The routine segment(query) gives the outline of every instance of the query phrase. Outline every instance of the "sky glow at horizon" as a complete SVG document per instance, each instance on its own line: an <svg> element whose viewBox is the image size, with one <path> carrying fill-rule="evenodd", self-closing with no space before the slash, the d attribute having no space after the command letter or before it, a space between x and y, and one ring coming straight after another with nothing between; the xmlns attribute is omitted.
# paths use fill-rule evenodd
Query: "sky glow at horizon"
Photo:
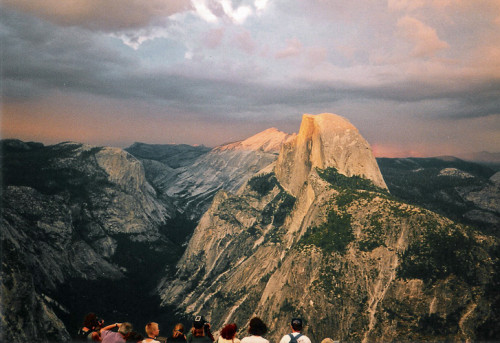
<svg viewBox="0 0 500 343"><path fill-rule="evenodd" d="M481 151L500 152L500 0L363 0L357 1L285 0L152 0L145 2L130 0L87 0L57 1L4 0L1 6L0 33L2 41L2 96L1 137L52 144L68 140L91 144L125 147L136 141L155 144L179 143L212 146L247 138L272 126L289 133L298 132L302 114L336 113L351 121L372 146L376 156L438 156Z"/></svg>

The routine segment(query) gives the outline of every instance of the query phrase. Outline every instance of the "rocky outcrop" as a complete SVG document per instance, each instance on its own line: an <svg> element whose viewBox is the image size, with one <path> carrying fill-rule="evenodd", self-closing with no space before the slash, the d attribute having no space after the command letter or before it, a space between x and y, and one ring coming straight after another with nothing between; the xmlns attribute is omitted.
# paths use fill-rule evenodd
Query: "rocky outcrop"
<svg viewBox="0 0 500 343"><path fill-rule="evenodd" d="M337 115L326 113L318 115L304 114L299 133L293 141L284 145L276 166L276 175L281 184L292 194L296 195L307 180L311 171L315 168L323 169L327 167L334 167L342 174L348 176L356 175L371 180L377 187L387 188L374 157L370 146L353 125L346 119Z"/></svg>
<svg viewBox="0 0 500 343"><path fill-rule="evenodd" d="M243 332L250 318L259 315L271 327L267 338L276 341L287 332L290 317L301 316L306 322L306 333L315 342L327 337L348 341L415 341L474 340L482 335L483 330L494 330L496 318L494 307L499 298L494 290L498 283L497 266L498 240L469 229L435 213L394 199L387 191L377 173L378 169L358 167L353 162L371 154L353 151L346 153L360 139L350 137L351 126L342 120L343 126L335 125L335 130L350 130L346 139L340 132L330 135L321 129L323 123L315 123L317 119L306 116L296 141L283 146L274 171L266 170L248 180L237 193L219 192L208 211L203 215L183 256L177 265L178 271L174 279L165 278L158 286L163 305L172 305L189 314L202 314L210 320L213 327L219 327L228 322L236 322ZM339 119L328 115L321 115L322 120ZM335 146L332 142L342 142L348 146ZM328 141L328 148L319 145Z"/></svg>
<svg viewBox="0 0 500 343"><path fill-rule="evenodd" d="M310 192L323 195L311 201L308 212L300 208L299 202L305 200L283 201L288 195L270 174L266 174L269 192L263 195L252 178L239 196L222 193L217 195L212 206L203 217L180 263L177 279L164 281L160 288L164 304L175 304L180 310L208 317L214 327L220 327L227 322L235 322L244 328L249 318L254 315L261 316L271 328L268 338L276 340L287 331L287 324L291 316L301 316L309 325L305 332L316 341L329 337L350 341L384 341L473 340L480 334L480 326L494 316L494 265L498 262L494 256L498 243L494 238L481 236L434 213L392 199L384 193L342 188L336 184L333 188L318 175L308 180ZM289 229L298 217L303 218L297 231L290 233ZM285 220L278 220L280 211L285 206L290 214ZM472 252L464 257L462 248Z"/></svg>
<svg viewBox="0 0 500 343"><path fill-rule="evenodd" d="M104 316L119 309L106 307L119 293L120 284L130 282L130 278L141 277L141 263L153 263L158 257L167 261L180 251L167 237L168 229L164 226L170 216L170 209L157 199L156 192L146 180L143 166L137 159L120 149L95 147L76 143L64 143L52 146L12 141L2 141L2 161L4 184L2 191L2 341L67 341L76 330L86 311L95 311ZM61 318L71 318L63 324ZM106 302L94 301L102 297ZM132 246L134 253L129 253Z"/></svg>

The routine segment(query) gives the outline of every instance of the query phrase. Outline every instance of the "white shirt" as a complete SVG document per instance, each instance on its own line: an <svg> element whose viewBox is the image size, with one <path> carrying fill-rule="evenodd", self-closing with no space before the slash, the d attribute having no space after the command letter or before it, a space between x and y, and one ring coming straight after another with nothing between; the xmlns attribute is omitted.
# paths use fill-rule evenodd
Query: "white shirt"
<svg viewBox="0 0 500 343"><path fill-rule="evenodd" d="M141 343L160 343L159 341L155 340L152 338L148 337L141 341Z"/></svg>
<svg viewBox="0 0 500 343"><path fill-rule="evenodd" d="M297 342L300 343L311 343L311 341L307 336L303 335L297 339ZM280 343L289 343L291 339L289 335L288 334L284 336L281 338ZM300 333L298 332L293 332L292 335L294 336L296 336Z"/></svg>
<svg viewBox="0 0 500 343"><path fill-rule="evenodd" d="M260 336L257 336L254 335L246 337L241 340L241 343L268 343L270 342L266 339Z"/></svg>
<svg viewBox="0 0 500 343"><path fill-rule="evenodd" d="M240 343L240 340L237 338L232 339L234 340L230 340L224 339L221 335L218 339L218 343Z"/></svg>

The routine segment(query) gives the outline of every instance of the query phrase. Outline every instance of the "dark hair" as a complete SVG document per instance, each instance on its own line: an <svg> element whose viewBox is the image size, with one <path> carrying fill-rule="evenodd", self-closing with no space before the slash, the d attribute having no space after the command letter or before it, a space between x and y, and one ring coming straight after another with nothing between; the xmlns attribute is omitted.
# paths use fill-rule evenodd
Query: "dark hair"
<svg viewBox="0 0 500 343"><path fill-rule="evenodd" d="M293 318L291 321L291 325L293 329L293 330L297 331L301 331L303 327L303 324L301 319L299 318Z"/></svg>
<svg viewBox="0 0 500 343"><path fill-rule="evenodd" d="M97 317L95 313L89 313L84 317L83 326L88 328L91 329L98 326L99 325Z"/></svg>
<svg viewBox="0 0 500 343"><path fill-rule="evenodd" d="M234 338L236 334L237 330L237 325L233 323L227 325L220 331L220 335L225 339L230 340Z"/></svg>
<svg viewBox="0 0 500 343"><path fill-rule="evenodd" d="M175 338L180 337L178 336L183 336L184 328L183 324L181 323L177 323L174 328L173 330L172 337Z"/></svg>
<svg viewBox="0 0 500 343"><path fill-rule="evenodd" d="M251 335L261 336L265 334L267 331L267 327L265 323L258 317L255 317L250 320L248 331Z"/></svg>
<svg viewBox="0 0 500 343"><path fill-rule="evenodd" d="M201 316L196 316L194 320L193 321L193 327L197 329L199 329L203 328L204 324L206 323L205 319Z"/></svg>

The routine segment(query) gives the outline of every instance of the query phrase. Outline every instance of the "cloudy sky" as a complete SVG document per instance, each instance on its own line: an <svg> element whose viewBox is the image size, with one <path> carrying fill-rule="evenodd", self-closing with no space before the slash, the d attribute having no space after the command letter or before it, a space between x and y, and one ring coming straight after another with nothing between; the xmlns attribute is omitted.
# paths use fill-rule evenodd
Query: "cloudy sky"
<svg viewBox="0 0 500 343"><path fill-rule="evenodd" d="M114 0L3 0L0 10L2 110L0 136L51 144L69 140L93 144L126 147L134 142L202 144L212 146L246 138L272 126L289 133L298 132L302 113L332 112L348 118L371 144L377 156L431 156L478 151L500 152L500 0Z"/></svg>

